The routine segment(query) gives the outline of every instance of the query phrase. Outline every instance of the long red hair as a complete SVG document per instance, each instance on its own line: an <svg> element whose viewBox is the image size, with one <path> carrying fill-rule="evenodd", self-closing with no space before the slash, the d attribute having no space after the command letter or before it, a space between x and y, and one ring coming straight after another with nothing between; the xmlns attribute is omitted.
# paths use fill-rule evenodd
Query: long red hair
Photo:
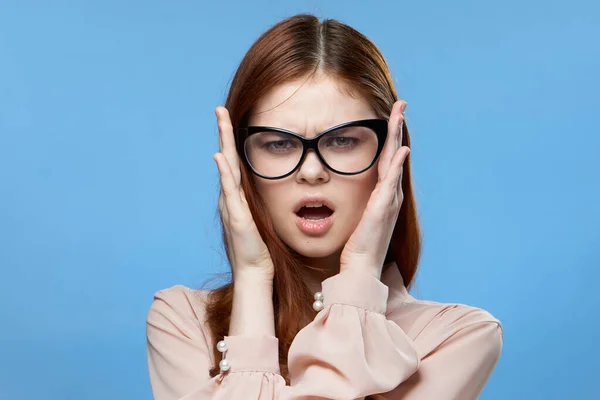
<svg viewBox="0 0 600 400"><path fill-rule="evenodd" d="M339 21L328 19L321 22L314 15L300 14L281 21L262 34L249 50L240 64L231 85L225 105L229 112L234 129L246 124L253 107L259 98L277 85L288 81L311 76L318 72L334 78L346 88L349 95L361 96L369 101L379 118L389 118L394 102L398 99L388 67L382 55L375 45L359 32ZM305 268L297 254L278 237L253 182L254 177L242 163L241 182L258 229L270 252L275 267L273 298L275 317L275 333L279 340L279 357L281 373L289 384L287 361L288 350L296 334L314 318L316 314L312 307L312 295L301 279L301 268ZM389 258L395 260L408 290L412 284L417 268L421 245L420 231L411 181L409 156L404 163L402 186L404 197L388 252ZM228 334L232 306L234 281L209 292L206 319L214 344ZM214 356L217 361L210 371L212 377L219 373L220 354L215 347ZM410 138L405 123L402 144L410 147ZM223 235L224 247L228 247L227 238Z"/></svg>

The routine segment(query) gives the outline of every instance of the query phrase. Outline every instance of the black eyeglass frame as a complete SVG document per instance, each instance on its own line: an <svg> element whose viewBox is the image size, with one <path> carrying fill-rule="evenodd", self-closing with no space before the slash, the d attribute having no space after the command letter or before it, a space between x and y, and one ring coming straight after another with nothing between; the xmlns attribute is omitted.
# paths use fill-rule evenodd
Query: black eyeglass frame
<svg viewBox="0 0 600 400"><path fill-rule="evenodd" d="M237 149L240 156L246 165L253 173L262 178L271 180L282 179L294 173L302 163L309 149L314 150L318 158L327 168L335 173L342 175L356 175L364 172L373 166L380 154L384 146L388 131L388 119L363 119L339 124L324 131L312 138L308 139L295 132L280 128L265 126L251 126L237 128L238 136L244 139L237 141ZM321 138L333 131L352 126L366 127L372 129L376 134L378 141L378 145L375 156L368 166L361 170L356 172L342 172L331 167L325 160L318 148L318 144ZM261 132L274 132L288 134L298 139L302 144L303 148L301 156L296 166L289 172L281 176L271 177L263 175L254 169L250 163L246 154L245 147L245 141L252 135Z"/></svg>

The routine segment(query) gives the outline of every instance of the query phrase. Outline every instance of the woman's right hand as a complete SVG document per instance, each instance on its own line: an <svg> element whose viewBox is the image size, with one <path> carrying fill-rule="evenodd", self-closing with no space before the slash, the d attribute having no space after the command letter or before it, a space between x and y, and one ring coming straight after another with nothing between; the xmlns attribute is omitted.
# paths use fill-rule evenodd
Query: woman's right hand
<svg viewBox="0 0 600 400"><path fill-rule="evenodd" d="M240 160L236 148L232 125L228 110L224 107L220 106L215 109L219 131L219 141L220 151L213 156L219 170L221 187L219 199L219 210L228 244L228 254L232 267L235 280L244 279L273 280L274 266L268 249L260 235L248 205L241 183Z"/></svg>

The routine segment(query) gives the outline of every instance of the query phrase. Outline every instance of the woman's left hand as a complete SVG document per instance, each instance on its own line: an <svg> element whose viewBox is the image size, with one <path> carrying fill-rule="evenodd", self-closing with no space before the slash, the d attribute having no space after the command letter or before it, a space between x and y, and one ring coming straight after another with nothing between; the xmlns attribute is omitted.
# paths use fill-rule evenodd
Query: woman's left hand
<svg viewBox="0 0 600 400"><path fill-rule="evenodd" d="M402 185L403 163L411 150L406 146L401 146L402 140L402 126L404 122L404 111L407 103L403 101L397 101L393 106L388 125L388 135L378 162L378 181L373 191L358 225L343 249L340 262L340 271L347 269L354 269L365 270L380 279L382 268L403 199Z"/></svg>

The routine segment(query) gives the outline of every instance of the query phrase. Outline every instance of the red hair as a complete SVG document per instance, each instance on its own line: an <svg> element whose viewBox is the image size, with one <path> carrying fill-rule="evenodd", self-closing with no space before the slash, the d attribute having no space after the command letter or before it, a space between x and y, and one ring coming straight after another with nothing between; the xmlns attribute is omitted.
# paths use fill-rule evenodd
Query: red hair
<svg viewBox="0 0 600 400"><path fill-rule="evenodd" d="M234 129L246 124L253 107L259 98L278 85L288 81L312 76L318 72L339 81L350 95L363 96L371 105L379 118L389 118L394 102L398 99L387 64L377 47L363 35L352 28L335 20L327 19L321 22L314 15L300 14L281 21L262 34L249 50L240 64L231 85L225 105L229 112ZM312 307L312 295L301 278L301 269L307 267L299 261L298 255L279 238L267 213L261 212L266 208L255 187L251 174L241 162L241 181L250 209L259 231L268 248L275 266L273 300L275 319L275 332L279 342L279 357L281 373L288 383L287 354L293 339L300 330L314 319L316 313ZM417 268L421 245L420 231L411 181L410 156L404 162L402 188L404 197L387 255L395 261L408 289L412 285ZM208 297L206 319L214 344L228 335L233 297L233 281L211 291ZM405 123L401 145L410 146L410 138ZM216 363L210 371L211 377L219 374L219 367ZM214 360L220 360L220 354L215 347ZM225 250L228 246L227 238L223 235Z"/></svg>

